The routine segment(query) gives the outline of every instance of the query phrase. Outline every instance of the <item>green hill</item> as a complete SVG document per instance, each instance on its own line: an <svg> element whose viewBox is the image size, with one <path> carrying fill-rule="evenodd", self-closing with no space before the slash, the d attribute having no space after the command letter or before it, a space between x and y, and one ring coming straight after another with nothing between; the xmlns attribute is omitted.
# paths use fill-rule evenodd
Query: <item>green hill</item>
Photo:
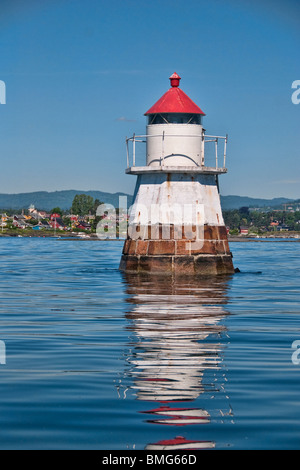
<svg viewBox="0 0 300 470"><path fill-rule="evenodd" d="M223 210L241 209L241 207L260 208L280 208L283 204L287 204L294 201L290 199L284 198L265 199L255 198L236 196L232 196L221 196L221 202Z"/></svg>
<svg viewBox="0 0 300 470"><path fill-rule="evenodd" d="M95 191L65 190L67 191L45 192L37 192L18 194L0 194L0 209L14 210L18 211L24 209L28 209L32 204L39 210L51 211L55 207L59 207L64 210L68 210L71 208L74 197L78 194L84 194L92 196L95 199L97 199L104 203L109 203L116 207L119 207L119 196L128 196L128 203L131 204L133 196L122 193L117 193L113 194L99 191Z"/></svg>

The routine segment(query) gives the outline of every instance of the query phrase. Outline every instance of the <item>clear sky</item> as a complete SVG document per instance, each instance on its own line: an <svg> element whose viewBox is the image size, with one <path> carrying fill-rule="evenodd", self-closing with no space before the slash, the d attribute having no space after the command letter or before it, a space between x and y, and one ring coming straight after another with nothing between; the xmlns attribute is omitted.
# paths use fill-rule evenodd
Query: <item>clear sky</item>
<svg viewBox="0 0 300 470"><path fill-rule="evenodd" d="M206 113L205 126L209 134L229 135L228 162L229 173L221 178L221 193L268 198L280 196L300 199L300 106L292 103L292 83L300 78L300 0L150 0L11 0L1 0L0 17L0 79L6 83L6 105L0 105L0 193L9 193L71 189L133 192L136 177L125 175L126 158L125 137L145 132L145 113L169 87L169 76L175 71L182 76L181 87Z"/></svg>

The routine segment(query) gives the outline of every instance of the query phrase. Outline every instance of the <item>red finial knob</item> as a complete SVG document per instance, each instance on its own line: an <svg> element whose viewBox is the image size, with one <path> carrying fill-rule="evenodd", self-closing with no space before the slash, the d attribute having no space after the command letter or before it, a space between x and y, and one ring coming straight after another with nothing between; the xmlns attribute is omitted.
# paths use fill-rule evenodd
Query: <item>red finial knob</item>
<svg viewBox="0 0 300 470"><path fill-rule="evenodd" d="M175 71L170 78L172 88L173 87L179 87L179 85L181 78Z"/></svg>

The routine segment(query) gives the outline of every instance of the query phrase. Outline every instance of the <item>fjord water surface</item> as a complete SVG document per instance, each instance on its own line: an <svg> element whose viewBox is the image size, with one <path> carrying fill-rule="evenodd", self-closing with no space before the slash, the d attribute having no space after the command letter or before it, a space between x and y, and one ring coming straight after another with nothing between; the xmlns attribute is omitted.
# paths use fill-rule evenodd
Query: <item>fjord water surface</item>
<svg viewBox="0 0 300 470"><path fill-rule="evenodd" d="M242 271L234 276L213 278L179 278L124 275L118 269L123 242L108 242L46 239L0 238L0 339L6 346L6 364L0 364L0 449L184 449L300 449L300 401L299 397L300 369L292 344L300 338L299 284L300 272L300 242L281 242L231 243L235 265Z"/></svg>

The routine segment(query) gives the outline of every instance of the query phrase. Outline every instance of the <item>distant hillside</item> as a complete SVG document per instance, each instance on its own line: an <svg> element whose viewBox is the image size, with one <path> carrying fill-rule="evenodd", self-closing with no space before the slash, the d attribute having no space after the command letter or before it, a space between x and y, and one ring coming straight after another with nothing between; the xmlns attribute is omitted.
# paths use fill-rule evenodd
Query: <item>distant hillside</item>
<svg viewBox="0 0 300 470"><path fill-rule="evenodd" d="M238 209L242 207L261 208L279 208L283 204L287 204L291 202L296 202L290 199L284 198L264 199L236 196L228 196L221 196L221 202L223 210L227 210Z"/></svg>
<svg viewBox="0 0 300 470"><path fill-rule="evenodd" d="M67 191L47 192L38 192L18 194L0 194L0 209L6 209L17 210L28 209L32 204L39 210L51 211L55 207L59 207L63 210L68 210L71 208L74 197L78 194L84 194L92 196L94 199L98 199L102 202L111 204L117 208L119 205L119 196L128 196L128 203L131 204L133 196L122 193L116 193L114 194L98 191L65 190Z"/></svg>
<svg viewBox="0 0 300 470"><path fill-rule="evenodd" d="M0 210L9 210L19 211L23 209L27 209L33 204L37 209L42 210L50 211L57 206L64 210L70 210L75 194L84 194L92 196L94 199L98 199L102 202L111 204L117 208L119 205L119 196L127 196L129 206L132 202L132 195L121 193L117 193L113 194L99 191L64 190L66 191L46 192L36 192L20 194L0 194ZM265 199L259 199L237 196L220 196L223 210L237 209L244 207L265 207L276 208L283 204L289 203L295 201L285 198L276 198L271 200Z"/></svg>

